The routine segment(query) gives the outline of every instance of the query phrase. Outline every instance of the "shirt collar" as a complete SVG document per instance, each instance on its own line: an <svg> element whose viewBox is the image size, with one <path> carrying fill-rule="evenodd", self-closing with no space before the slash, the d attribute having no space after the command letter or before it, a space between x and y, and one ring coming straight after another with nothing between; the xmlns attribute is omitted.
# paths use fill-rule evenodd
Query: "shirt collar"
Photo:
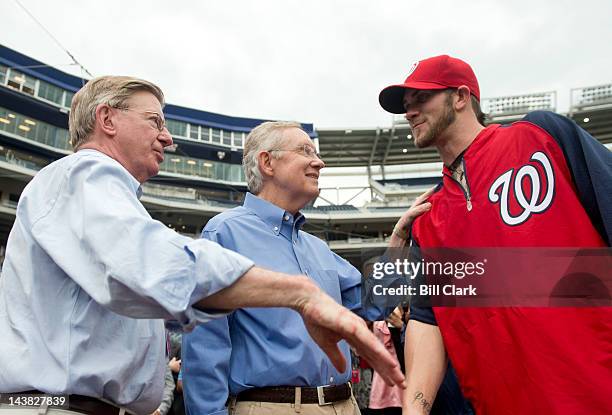
<svg viewBox="0 0 612 415"><path fill-rule="evenodd" d="M467 156L472 155L482 147L483 143L487 141L487 140L500 125L498 124L490 124L482 130L479 133L466 149L461 152L451 164L450 166L443 165L442 173L444 174L451 175L457 168L461 163Z"/></svg>
<svg viewBox="0 0 612 415"><path fill-rule="evenodd" d="M122 168L127 174L130 180L130 186L133 190L137 198L140 199L143 193L142 187L140 182L120 163L116 160L108 155L98 150L92 149L86 148L88 149L82 149L78 150L76 154L87 154L100 155L111 160Z"/></svg>
<svg viewBox="0 0 612 415"><path fill-rule="evenodd" d="M253 212L265 222L277 236L283 229L290 225L290 231L294 229L296 232L299 231L305 222L305 218L300 211L294 216L289 212L272 203L258 197L247 191L243 206Z"/></svg>
<svg viewBox="0 0 612 415"><path fill-rule="evenodd" d="M452 172L456 171L459 166L460 165L463 158L464 154L467 150L467 148L461 152L456 158L448 167L448 169Z"/></svg>

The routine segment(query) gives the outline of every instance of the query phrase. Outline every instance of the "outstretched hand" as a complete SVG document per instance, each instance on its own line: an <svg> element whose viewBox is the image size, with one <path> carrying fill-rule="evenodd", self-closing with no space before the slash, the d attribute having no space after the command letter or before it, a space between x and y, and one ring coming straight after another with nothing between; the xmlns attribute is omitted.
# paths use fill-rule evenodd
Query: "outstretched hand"
<svg viewBox="0 0 612 415"><path fill-rule="evenodd" d="M303 319L309 334L326 354L339 372L345 372L347 363L337 344L341 339L345 339L356 351L359 355L365 358L389 386L398 385L405 387L404 377L397 362L368 329L364 321L356 315L334 301L331 297L319 290L316 294L311 297L298 309Z"/></svg>
<svg viewBox="0 0 612 415"><path fill-rule="evenodd" d="M201 309L225 310L246 307L288 307L298 312L302 317L309 334L330 359L333 365L341 372L345 372L347 363L337 344L342 339L346 339L359 355L364 357L383 378L387 384L405 386L403 375L396 360L367 328L363 320L335 301L306 276L293 276L263 269L255 266L251 268L235 283L199 301L196 306Z"/></svg>

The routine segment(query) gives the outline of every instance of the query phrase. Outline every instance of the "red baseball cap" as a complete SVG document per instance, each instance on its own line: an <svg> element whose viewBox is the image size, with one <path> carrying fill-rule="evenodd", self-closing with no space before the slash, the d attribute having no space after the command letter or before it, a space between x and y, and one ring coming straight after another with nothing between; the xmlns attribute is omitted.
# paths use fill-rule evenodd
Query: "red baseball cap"
<svg viewBox="0 0 612 415"><path fill-rule="evenodd" d="M401 114L405 113L403 102L405 91L408 88L424 90L430 90L452 88L456 88L464 85L469 87L471 94L478 100L480 100L480 93L477 79L470 65L459 59L451 57L447 55L441 55L415 62L412 66L406 79L403 84L389 86L382 90L379 95L379 103L386 111L397 114Z"/></svg>

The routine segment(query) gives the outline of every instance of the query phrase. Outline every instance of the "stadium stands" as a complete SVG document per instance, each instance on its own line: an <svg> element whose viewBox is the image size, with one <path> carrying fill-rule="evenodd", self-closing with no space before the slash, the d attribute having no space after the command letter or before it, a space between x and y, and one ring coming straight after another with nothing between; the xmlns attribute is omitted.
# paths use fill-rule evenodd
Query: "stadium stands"
<svg viewBox="0 0 612 415"><path fill-rule="evenodd" d="M440 181L440 159L434 149L418 149L414 145L409 127L403 118L395 117L390 126L365 129L337 129L315 130L314 124L301 124L318 146L327 167L362 167L368 176L369 199L362 207L347 203L334 205L323 198L303 211L309 219L304 229L326 240L335 251L341 253L358 266L362 263L363 249L382 249L394 224L416 196ZM240 164L246 135L255 126L265 120L231 116L169 104L164 109L167 125L177 145L174 151L167 152L159 175L143 186L142 202L152 216L180 232L196 236L209 218L226 209L240 205L246 190L245 178ZM5 245L21 192L29 180L45 165L72 152L67 126L71 101L75 93L86 80L65 73L0 44L0 254ZM568 115L606 145L612 146L612 84L571 89L571 107ZM482 106L490 112L489 122L508 123L519 119L528 111L539 109L556 110L557 93L553 91L485 99Z"/></svg>

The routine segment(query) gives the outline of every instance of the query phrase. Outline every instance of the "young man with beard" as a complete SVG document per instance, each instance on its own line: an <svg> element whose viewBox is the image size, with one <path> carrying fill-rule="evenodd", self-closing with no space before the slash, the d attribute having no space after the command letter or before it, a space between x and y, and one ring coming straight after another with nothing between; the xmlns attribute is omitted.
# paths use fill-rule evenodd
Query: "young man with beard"
<svg viewBox="0 0 612 415"><path fill-rule="evenodd" d="M430 199L433 208L413 222L410 241L419 248L537 247L606 247L610 244L612 228L612 157L610 151L570 120L557 114L539 111L510 126L490 125L485 128L479 105L480 95L478 82L470 66L461 60L444 55L423 60L414 64L404 84L388 86L380 93L379 100L383 108L392 113L404 113L411 127L417 148L435 146L444 164L442 182ZM496 307L478 308L412 307L405 348L408 385L404 409L410 414L428 413L447 368L447 355L456 371L462 391L479 414L608 414L612 412L609 396L612 389L612 308ZM523 176L528 172L532 183L527 188Z"/></svg>

